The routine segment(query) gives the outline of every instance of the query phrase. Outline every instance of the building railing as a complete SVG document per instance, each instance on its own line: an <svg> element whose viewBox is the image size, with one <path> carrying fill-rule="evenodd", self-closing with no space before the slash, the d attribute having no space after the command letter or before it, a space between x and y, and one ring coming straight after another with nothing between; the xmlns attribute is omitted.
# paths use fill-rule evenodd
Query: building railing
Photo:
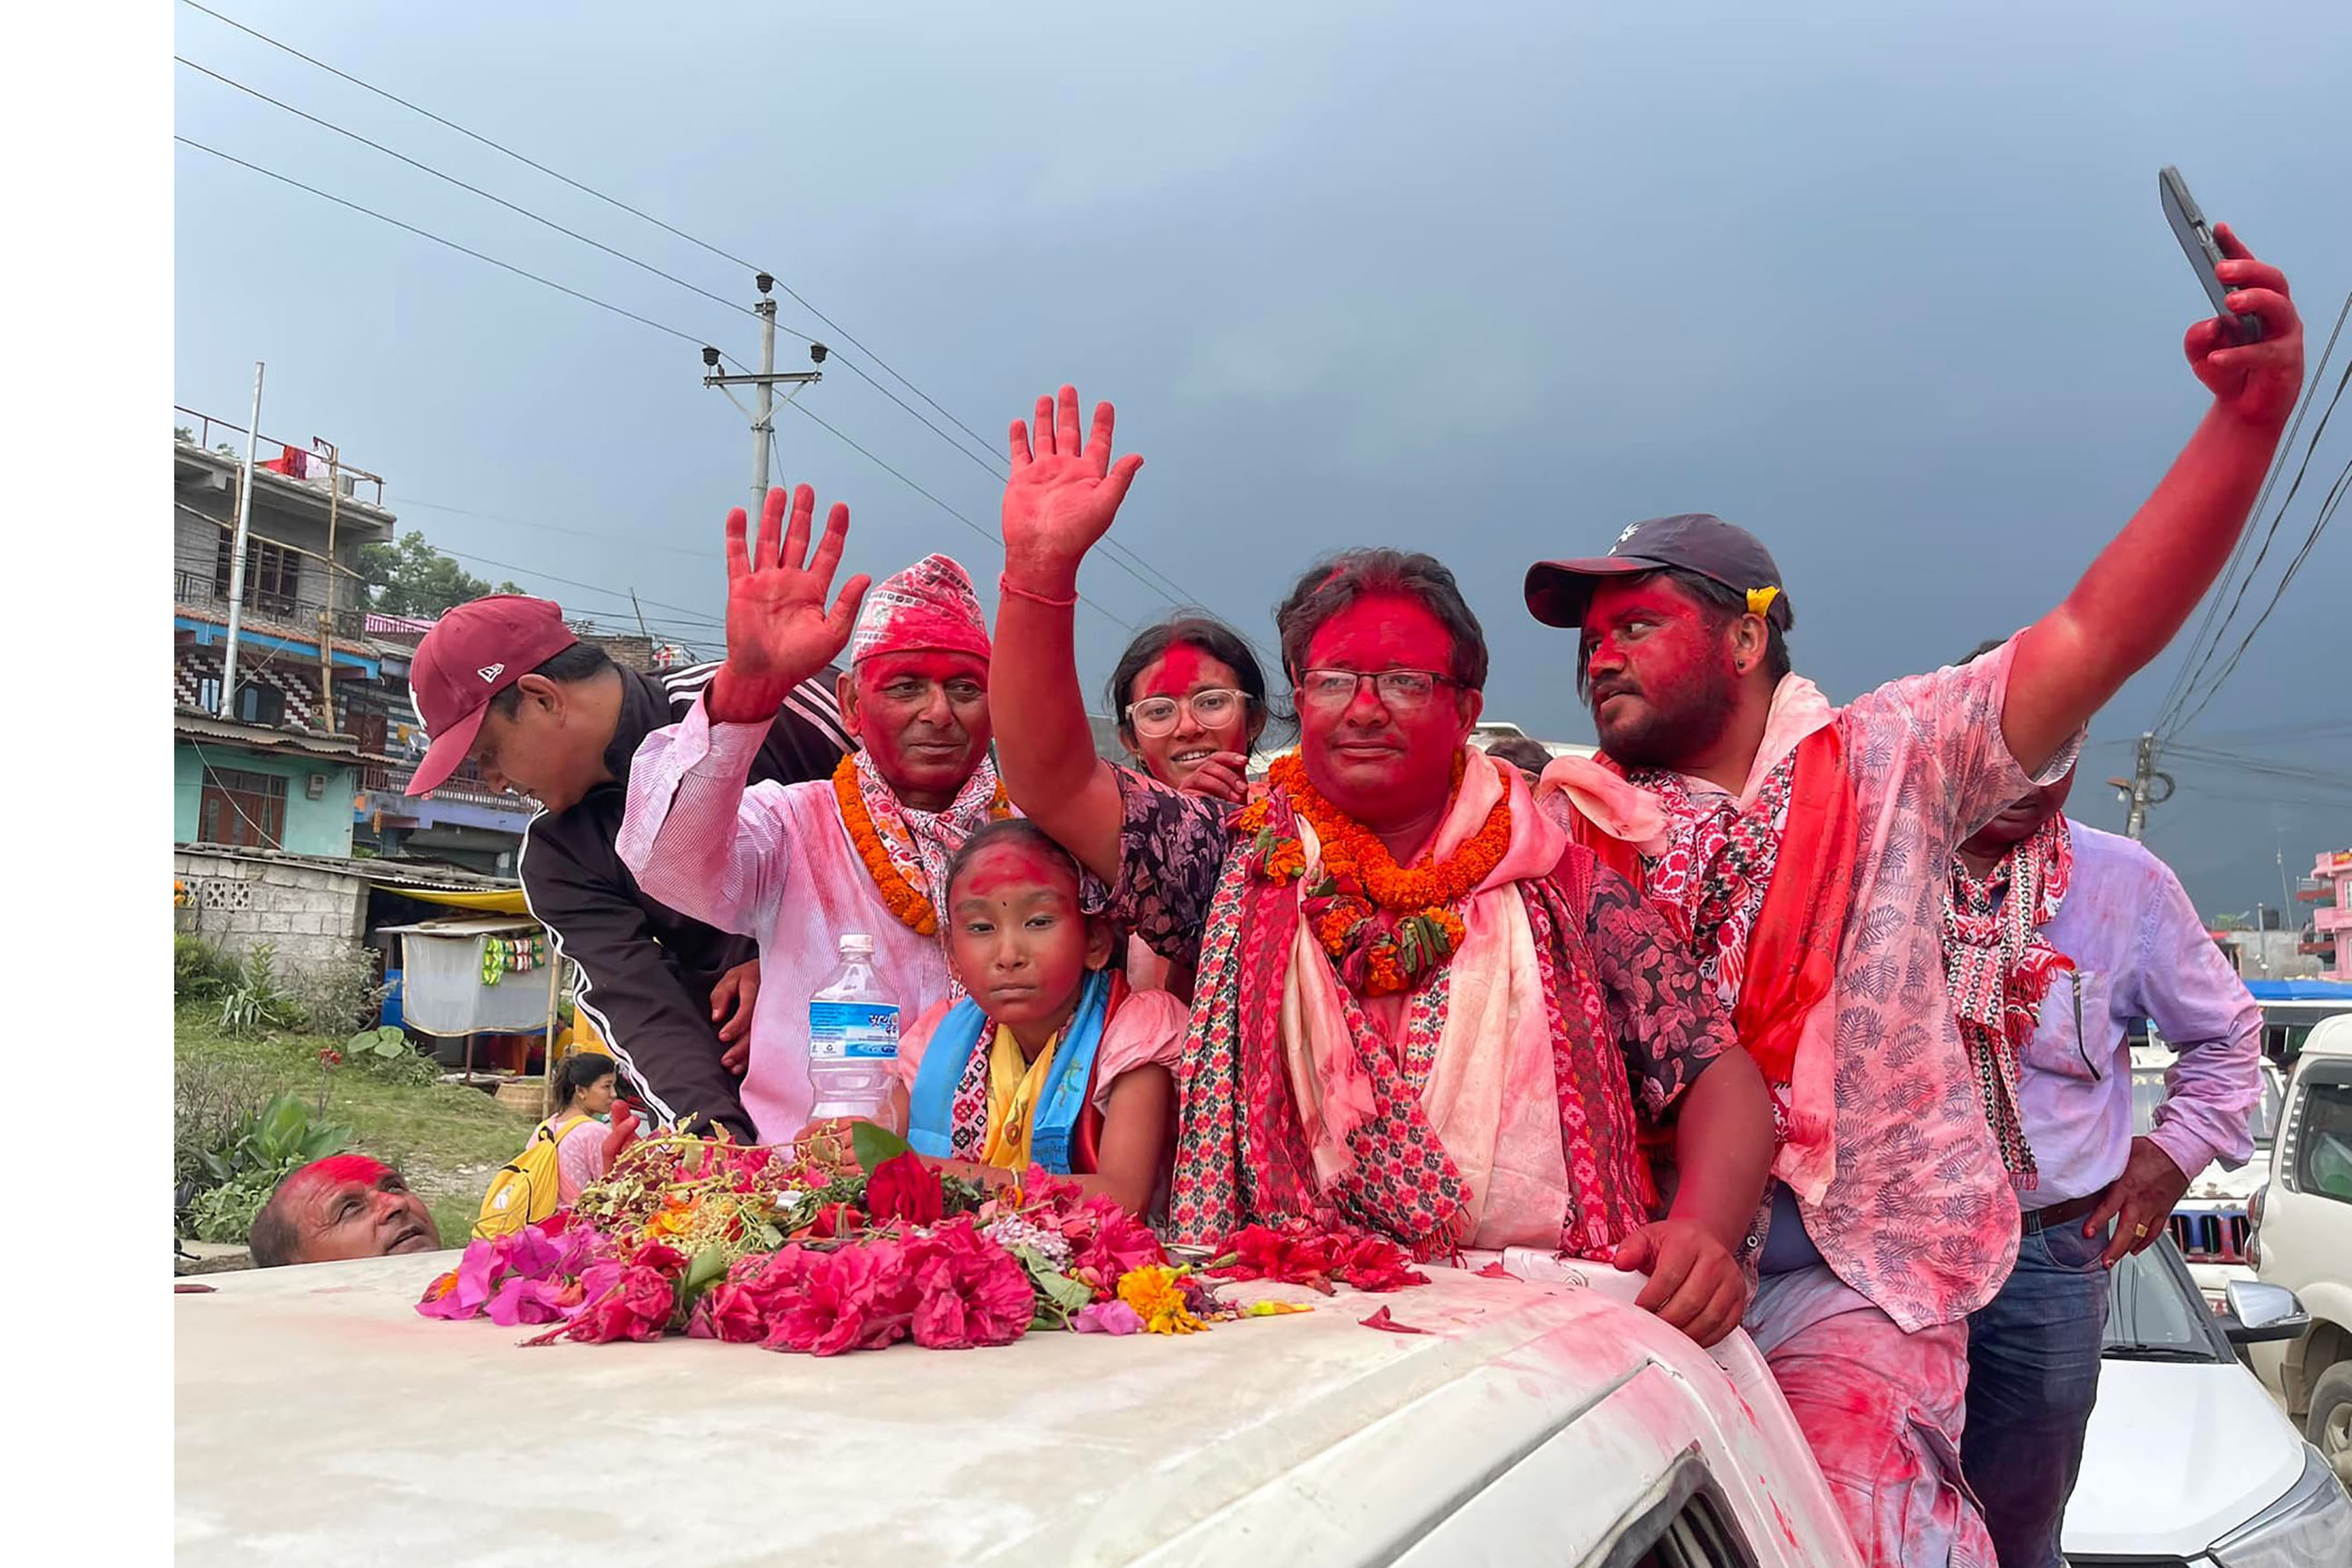
<svg viewBox="0 0 2352 1568"><path fill-rule="evenodd" d="M261 592L254 583L247 582L244 597L245 608L253 615L313 636L324 605L318 599L300 595L292 598ZM176 603L226 614L230 601L227 594L220 588L215 573L176 569L174 599ZM363 637L366 612L357 609L339 609L331 612L333 636L345 642L355 642Z"/></svg>
<svg viewBox="0 0 2352 1568"><path fill-rule="evenodd" d="M350 484L343 493L360 500L359 486L372 487L366 503L382 508L383 478L337 458L331 470L328 458L315 449L327 444L316 438L306 445L280 441L264 435L259 436L255 451L257 461L273 460L288 450L309 454L309 467L315 469L322 489L330 470ZM243 437L249 428L182 405L174 405L174 413L194 422L180 426L193 437L193 444L208 450L215 449L215 435ZM241 440L231 443L241 461L245 443ZM295 482L312 482L308 477Z"/></svg>
<svg viewBox="0 0 2352 1568"><path fill-rule="evenodd" d="M519 796L492 789L468 762L461 764L449 780L431 792L434 798L504 809L524 816L531 808ZM361 769L362 791L386 795L404 795L416 770L413 765L368 764Z"/></svg>

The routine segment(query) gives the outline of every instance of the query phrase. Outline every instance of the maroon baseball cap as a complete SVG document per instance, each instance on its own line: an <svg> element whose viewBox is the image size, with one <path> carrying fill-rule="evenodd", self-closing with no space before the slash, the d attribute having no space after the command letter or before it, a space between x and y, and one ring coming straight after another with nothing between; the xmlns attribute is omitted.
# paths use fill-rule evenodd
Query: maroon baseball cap
<svg viewBox="0 0 2352 1568"><path fill-rule="evenodd" d="M1524 592L1529 611L1538 620L1560 628L1580 626L1596 582L1601 578L1639 574L1670 567L1691 571L1738 592L1767 599L1759 614L1785 630L1793 626L1793 614L1779 568L1767 549L1752 534L1711 514L1680 514L1639 521L1626 528L1605 556L1540 562L1528 569Z"/></svg>
<svg viewBox="0 0 2352 1568"><path fill-rule="evenodd" d="M413 658L409 679L413 702L430 739L428 752L404 791L409 796L427 794L446 781L470 753L491 698L580 639L564 623L560 607L552 602L523 595L501 595L478 599L447 611L420 643Z"/></svg>

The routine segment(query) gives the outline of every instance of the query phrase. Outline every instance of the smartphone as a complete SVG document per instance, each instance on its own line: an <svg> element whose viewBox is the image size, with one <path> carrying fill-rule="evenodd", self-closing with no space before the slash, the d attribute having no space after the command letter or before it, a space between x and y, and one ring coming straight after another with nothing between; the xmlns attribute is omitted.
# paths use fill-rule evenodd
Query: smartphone
<svg viewBox="0 0 2352 1568"><path fill-rule="evenodd" d="M2225 303L2231 289L2219 279L2216 268L2224 257L2211 229L2175 166L2166 166L2159 173L2160 199L2169 224L2215 308L2219 319L2234 322L2236 341L2242 344L2258 341L2263 333L2259 318L2251 314L2231 314Z"/></svg>

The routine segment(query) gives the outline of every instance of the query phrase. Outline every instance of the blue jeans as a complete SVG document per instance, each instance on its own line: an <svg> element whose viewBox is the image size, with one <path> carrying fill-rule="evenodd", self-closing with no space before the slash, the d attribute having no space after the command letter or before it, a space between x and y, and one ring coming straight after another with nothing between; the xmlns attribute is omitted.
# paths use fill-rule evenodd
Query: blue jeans
<svg viewBox="0 0 2352 1568"><path fill-rule="evenodd" d="M2110 1278L2100 1261L2111 1230L2085 1238L2078 1217L2022 1237L2015 1268L1994 1299L1970 1316L1969 1383L1962 1447L1963 1474L1979 1501L2001 1568L2063 1568L2059 1542L2062 1515L2077 1479L2086 1426L2096 1393Z"/></svg>

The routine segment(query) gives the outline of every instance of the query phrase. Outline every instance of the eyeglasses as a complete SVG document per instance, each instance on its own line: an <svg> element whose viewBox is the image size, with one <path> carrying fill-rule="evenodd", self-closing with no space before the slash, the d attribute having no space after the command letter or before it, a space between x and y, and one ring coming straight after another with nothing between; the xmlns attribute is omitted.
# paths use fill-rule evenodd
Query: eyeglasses
<svg viewBox="0 0 2352 1568"><path fill-rule="evenodd" d="M1433 671L1404 669L1365 672L1337 668L1309 668L1302 671L1294 689L1302 707L1326 712L1340 711L1351 705L1365 681L1370 682L1381 704L1393 712L1410 712L1427 705L1439 687L1457 684L1452 678Z"/></svg>
<svg viewBox="0 0 2352 1568"><path fill-rule="evenodd" d="M1128 721L1139 736L1157 739L1176 730L1181 713L1188 710L1195 722L1203 727L1214 727L1228 721L1249 700L1244 693L1228 689L1205 689L1181 698L1161 696L1147 698L1129 704L1125 711Z"/></svg>

